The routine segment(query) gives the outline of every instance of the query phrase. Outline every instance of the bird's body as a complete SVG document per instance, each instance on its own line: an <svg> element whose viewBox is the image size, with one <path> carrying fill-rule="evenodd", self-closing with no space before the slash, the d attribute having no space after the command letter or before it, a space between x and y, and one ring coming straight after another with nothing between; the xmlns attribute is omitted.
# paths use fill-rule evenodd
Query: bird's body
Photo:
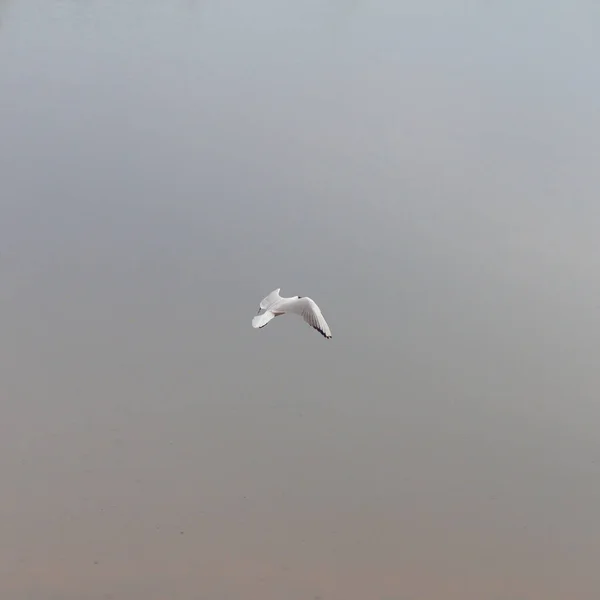
<svg viewBox="0 0 600 600"><path fill-rule="evenodd" d="M311 298L296 296L288 298L284 298L279 295L280 287L272 292L260 302L258 314L252 319L252 326L255 328L261 328L265 326L275 317L290 313L299 315L312 327L318 331L325 337L329 339L332 337L331 331L317 304Z"/></svg>

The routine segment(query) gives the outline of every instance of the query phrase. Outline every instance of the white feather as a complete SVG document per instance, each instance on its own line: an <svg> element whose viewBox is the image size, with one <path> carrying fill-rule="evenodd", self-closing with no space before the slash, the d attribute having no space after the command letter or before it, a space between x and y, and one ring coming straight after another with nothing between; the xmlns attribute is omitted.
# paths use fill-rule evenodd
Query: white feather
<svg viewBox="0 0 600 600"><path fill-rule="evenodd" d="M272 292L267 296L260 302L260 309L267 309L269 306L277 301L282 299L279 294L280 288L278 288Z"/></svg>

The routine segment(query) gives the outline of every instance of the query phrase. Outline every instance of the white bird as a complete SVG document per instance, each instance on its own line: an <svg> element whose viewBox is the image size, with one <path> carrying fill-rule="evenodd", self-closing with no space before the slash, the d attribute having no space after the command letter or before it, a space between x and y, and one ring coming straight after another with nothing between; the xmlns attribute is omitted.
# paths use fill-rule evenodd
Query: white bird
<svg viewBox="0 0 600 600"><path fill-rule="evenodd" d="M284 298L279 295L280 287L272 292L261 301L259 307L259 311L252 321L253 328L261 328L265 326L275 317L288 313L296 314L302 317L308 324L319 332L329 340L332 336L331 331L319 307L311 298L296 296L288 298Z"/></svg>

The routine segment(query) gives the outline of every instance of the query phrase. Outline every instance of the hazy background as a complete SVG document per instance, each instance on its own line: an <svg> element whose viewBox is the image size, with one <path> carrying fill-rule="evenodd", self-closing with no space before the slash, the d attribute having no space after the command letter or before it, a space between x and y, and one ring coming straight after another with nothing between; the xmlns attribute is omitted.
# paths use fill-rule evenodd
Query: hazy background
<svg viewBox="0 0 600 600"><path fill-rule="evenodd" d="M594 600L600 595L600 168L600 6L597 1L502 2L283 0L1 0L0 22L0 595L8 600ZM284 295L310 295L320 304L334 334L328 342L297 319L281 319L258 333L249 324L261 298L278 286Z"/></svg>

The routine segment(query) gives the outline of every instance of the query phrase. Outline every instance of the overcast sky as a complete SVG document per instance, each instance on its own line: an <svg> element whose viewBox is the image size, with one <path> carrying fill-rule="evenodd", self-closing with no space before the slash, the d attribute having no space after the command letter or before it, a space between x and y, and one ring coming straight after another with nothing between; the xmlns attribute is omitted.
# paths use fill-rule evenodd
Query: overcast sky
<svg viewBox="0 0 600 600"><path fill-rule="evenodd" d="M0 593L11 600L594 600L600 589L600 331L600 111L600 8L596 2L304 1L2 0L0 9ZM329 342L294 317L279 319L258 332L250 327L260 299L279 286L283 295L308 295L320 304L334 335Z"/></svg>

